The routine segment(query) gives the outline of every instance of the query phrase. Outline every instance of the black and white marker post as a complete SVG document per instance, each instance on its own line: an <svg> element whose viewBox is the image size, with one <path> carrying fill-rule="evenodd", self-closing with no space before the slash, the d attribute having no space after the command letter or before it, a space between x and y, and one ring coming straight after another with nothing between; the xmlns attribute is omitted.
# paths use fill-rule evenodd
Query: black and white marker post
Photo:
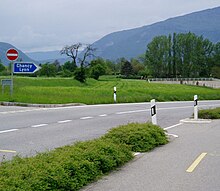
<svg viewBox="0 0 220 191"><path fill-rule="evenodd" d="M194 120L198 120L198 96L196 95L194 95Z"/></svg>
<svg viewBox="0 0 220 191"><path fill-rule="evenodd" d="M116 103L117 102L116 97L116 87L114 87L114 103Z"/></svg>
<svg viewBox="0 0 220 191"><path fill-rule="evenodd" d="M157 125L156 109L156 104L155 99L152 99L151 102L151 110L152 124Z"/></svg>

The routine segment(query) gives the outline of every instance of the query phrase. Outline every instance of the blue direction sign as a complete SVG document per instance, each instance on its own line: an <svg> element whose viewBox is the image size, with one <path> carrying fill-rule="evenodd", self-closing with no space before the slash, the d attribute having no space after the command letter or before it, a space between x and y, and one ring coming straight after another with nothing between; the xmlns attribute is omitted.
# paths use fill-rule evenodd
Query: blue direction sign
<svg viewBox="0 0 220 191"><path fill-rule="evenodd" d="M14 71L13 73L20 73L24 74L22 73L30 74L35 72L39 70L40 68L39 66L34 63L28 62L15 62L14 65L13 69L14 68L13 72Z"/></svg>

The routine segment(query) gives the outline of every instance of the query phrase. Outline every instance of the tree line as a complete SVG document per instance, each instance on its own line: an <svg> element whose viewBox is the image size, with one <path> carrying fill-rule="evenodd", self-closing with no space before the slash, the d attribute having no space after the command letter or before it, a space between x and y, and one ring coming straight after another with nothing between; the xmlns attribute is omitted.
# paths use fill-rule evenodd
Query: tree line
<svg viewBox="0 0 220 191"><path fill-rule="evenodd" d="M173 35L165 36L158 36L153 39L151 43L148 44L145 56L145 60L146 64L149 69L150 73L153 77L167 77L171 78L180 77L210 77L214 74L217 78L217 75L216 71L219 71L220 63L220 42L216 44L213 43L207 39L204 39L203 36L197 36L193 33L190 32L186 34L181 33L179 34L174 33Z"/></svg>
<svg viewBox="0 0 220 191"><path fill-rule="evenodd" d="M220 78L220 42L215 44L208 40L203 38L203 36L198 36L190 32L188 33L170 34L167 36L164 35L155 37L146 47L146 52L137 58L133 58L129 60L122 58L113 61L95 57L95 53L96 49L91 46L93 45L84 45L81 43L74 44L63 48L60 53L68 56L70 60L61 65L57 59L52 63L41 64L41 70L30 76L42 76L53 77L57 76L66 77L72 77L81 82L85 82L88 77L98 80L101 75L116 75L122 78L135 78L142 79L154 77L162 78L193 77L193 78L200 77L215 77ZM8 68L0 63L0 75L10 75L10 64ZM80 57L79 55L79 51L84 49Z"/></svg>

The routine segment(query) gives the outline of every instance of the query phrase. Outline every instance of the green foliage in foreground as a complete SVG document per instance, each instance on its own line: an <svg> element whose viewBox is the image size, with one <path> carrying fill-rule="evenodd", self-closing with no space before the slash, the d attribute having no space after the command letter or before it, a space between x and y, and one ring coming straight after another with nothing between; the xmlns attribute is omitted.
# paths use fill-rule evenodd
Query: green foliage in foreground
<svg viewBox="0 0 220 191"><path fill-rule="evenodd" d="M132 151L137 152L146 152L159 145L163 145L167 143L168 141L165 135L164 134L164 130L160 128L158 130L158 126L156 126L150 125L133 123L128 126L121 126L113 129L109 131L109 133L105 135L105 138L109 138L115 142L116 143L120 144L122 143L130 146Z"/></svg>
<svg viewBox="0 0 220 191"><path fill-rule="evenodd" d="M92 79L88 79L84 84L70 78L29 78L15 77L14 82L14 92L13 96L10 96L9 91L9 87L5 87L5 94L0 94L0 101L5 101L29 103L52 104L77 103L92 104L104 104L113 103L113 87L117 86L117 102L120 103L145 102L155 98L158 101L178 101L193 100L193 95L198 95L200 100L208 100L220 99L220 89L214 89L210 88L176 84L159 84L149 83L144 80L131 80L117 79L113 77L101 77L99 81Z"/></svg>
<svg viewBox="0 0 220 191"><path fill-rule="evenodd" d="M198 114L198 117L202 119L220 119L220 108L216 108L214 109L210 109L200 110Z"/></svg>
<svg viewBox="0 0 220 191"><path fill-rule="evenodd" d="M114 129L104 136L95 140L77 143L71 146L66 146L47 153L39 154L36 157L24 158L15 157L12 161L4 162L0 165L0 190L9 191L30 191L57 190L70 191L78 190L85 185L99 178L104 174L107 173L124 164L133 158L132 150L139 151L144 151L159 145L167 143L167 137L161 128L148 123L144 124L130 124ZM123 134L122 141L118 135L127 131L130 133Z"/></svg>

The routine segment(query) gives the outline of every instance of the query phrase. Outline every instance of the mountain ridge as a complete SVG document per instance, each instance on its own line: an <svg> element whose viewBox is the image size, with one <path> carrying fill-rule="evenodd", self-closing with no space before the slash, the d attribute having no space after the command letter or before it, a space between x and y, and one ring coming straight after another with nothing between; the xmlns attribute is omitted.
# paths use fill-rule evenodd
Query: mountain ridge
<svg viewBox="0 0 220 191"><path fill-rule="evenodd" d="M3 65L8 66L11 61L8 60L6 56L6 53L8 49L13 48L17 50L18 51L18 55L19 55L17 60L16 61L30 62L34 62L37 63L36 61L30 58L23 52L14 46L8 43L4 42L0 42L0 59L3 64Z"/></svg>
<svg viewBox="0 0 220 191"><path fill-rule="evenodd" d="M220 40L220 6L214 8L208 9L187 14L175 17L169 18L165 20L135 28L118 31L108 34L93 43L92 46L98 50L94 53L97 57L101 57L106 59L115 60L122 57L129 59L137 57L142 54L144 54L147 48L147 44L156 36L162 35L166 35L174 33L183 33L192 32L197 35L201 35L205 38L207 38L214 43L219 42ZM20 59L24 61L35 61L40 63L51 62L57 60L61 63L68 61L68 57L60 55L60 51L55 51L24 53L20 50L18 50ZM16 47L7 43L0 42L0 58L4 65L8 65L10 63L5 56L7 49ZM7 45L5 49L6 43Z"/></svg>
<svg viewBox="0 0 220 191"><path fill-rule="evenodd" d="M99 40L93 43L93 47L97 48L97 56L102 57L106 59L116 60L118 58L124 57L128 59L138 56L142 54L146 51L147 44L156 36L161 35L166 35L174 33L183 33L192 32L198 35L203 35L204 38L207 38L211 41L215 43L220 41L220 7L215 7L217 8L208 9L191 13L184 15L167 19L166 20L136 28L111 33L103 37Z"/></svg>

